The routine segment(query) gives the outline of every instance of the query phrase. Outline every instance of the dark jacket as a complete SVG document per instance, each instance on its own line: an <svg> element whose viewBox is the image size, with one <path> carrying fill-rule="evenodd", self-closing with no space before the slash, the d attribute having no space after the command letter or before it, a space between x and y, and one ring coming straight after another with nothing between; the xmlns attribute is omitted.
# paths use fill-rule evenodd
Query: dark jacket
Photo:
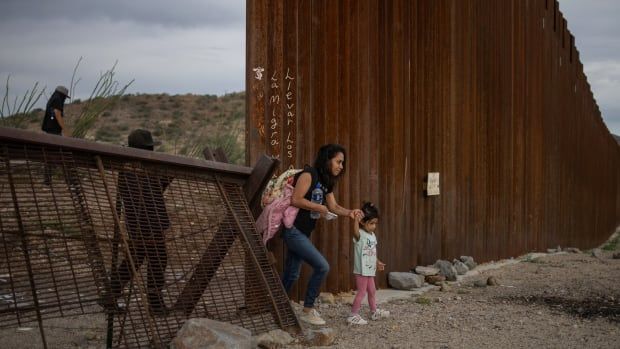
<svg viewBox="0 0 620 349"><path fill-rule="evenodd" d="M160 233L170 227L170 221L165 204L163 194L172 179L155 175L121 171L118 178L118 191L125 213L125 221L128 232L131 236L139 232L142 236L154 233Z"/></svg>
<svg viewBox="0 0 620 349"><path fill-rule="evenodd" d="M57 134L61 134L62 129L55 116L54 109L60 110L62 118L64 115L64 104L66 97L59 92L54 92L48 101L46 106L44 118L41 127L44 132L48 133Z"/></svg>

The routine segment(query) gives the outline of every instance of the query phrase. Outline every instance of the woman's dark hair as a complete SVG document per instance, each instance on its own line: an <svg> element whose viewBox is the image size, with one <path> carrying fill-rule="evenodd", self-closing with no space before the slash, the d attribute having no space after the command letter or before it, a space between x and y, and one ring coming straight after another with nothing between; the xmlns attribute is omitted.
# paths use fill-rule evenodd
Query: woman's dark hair
<svg viewBox="0 0 620 349"><path fill-rule="evenodd" d="M362 222L367 222L375 218L379 219L379 211L377 207L371 202L364 202L362 207L361 209L364 214L364 219L363 217Z"/></svg>
<svg viewBox="0 0 620 349"><path fill-rule="evenodd" d="M327 189L331 191L335 185L338 179L341 175L345 173L346 169L346 152L344 147L340 145L336 144L326 144L321 147L318 152L314 165L318 172L320 182L327 187ZM329 165L329 161L339 153L344 154L343 169L338 176L333 176L330 170Z"/></svg>

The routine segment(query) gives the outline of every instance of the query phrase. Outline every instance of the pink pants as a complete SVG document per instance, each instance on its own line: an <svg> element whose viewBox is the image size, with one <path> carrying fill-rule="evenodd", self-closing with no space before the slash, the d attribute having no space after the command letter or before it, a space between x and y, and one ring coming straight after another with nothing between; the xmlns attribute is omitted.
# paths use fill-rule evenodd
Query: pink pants
<svg viewBox="0 0 620 349"><path fill-rule="evenodd" d="M371 312L376 311L376 304L375 295L376 291L375 284L373 276L364 276L356 274L355 275L357 291L352 307L352 314L358 314L361 307L361 304L367 292L368 294L368 301L370 308Z"/></svg>

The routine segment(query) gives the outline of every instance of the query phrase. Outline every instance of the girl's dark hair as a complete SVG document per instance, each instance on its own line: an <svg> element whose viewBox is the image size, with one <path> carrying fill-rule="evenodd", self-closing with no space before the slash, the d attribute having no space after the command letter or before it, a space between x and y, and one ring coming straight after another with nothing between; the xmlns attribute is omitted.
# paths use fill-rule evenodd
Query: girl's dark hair
<svg viewBox="0 0 620 349"><path fill-rule="evenodd" d="M361 209L364 214L364 219L363 217L362 222L366 222L371 220L372 219L377 218L378 220L379 216L379 211L377 207L371 202L364 202L362 207Z"/></svg>
<svg viewBox="0 0 620 349"><path fill-rule="evenodd" d="M338 179L341 175L345 173L346 169L346 151L344 147L340 145L336 144L327 144L322 146L319 150L315 161L314 166L317 170L319 177L320 182L327 187L328 190L331 191L335 185ZM332 176L329 166L329 161L339 153L344 154L343 169L338 176Z"/></svg>

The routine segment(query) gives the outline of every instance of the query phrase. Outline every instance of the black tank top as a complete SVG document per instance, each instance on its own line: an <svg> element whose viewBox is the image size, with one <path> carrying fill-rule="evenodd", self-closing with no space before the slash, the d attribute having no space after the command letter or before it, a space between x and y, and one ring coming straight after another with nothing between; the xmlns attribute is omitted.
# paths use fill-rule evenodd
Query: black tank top
<svg viewBox="0 0 620 349"><path fill-rule="evenodd" d="M327 194L331 193L324 184L320 182L318 172L315 167L305 166L304 170L295 175L294 184L296 185L299 176L304 173L310 173L312 178L311 185L304 197L307 200L311 201L312 191L316 188L320 188L323 192L323 202L320 204L325 204L325 198ZM293 226L309 237L312 232L315 228L317 220L310 217L310 211L305 209L300 208Z"/></svg>

